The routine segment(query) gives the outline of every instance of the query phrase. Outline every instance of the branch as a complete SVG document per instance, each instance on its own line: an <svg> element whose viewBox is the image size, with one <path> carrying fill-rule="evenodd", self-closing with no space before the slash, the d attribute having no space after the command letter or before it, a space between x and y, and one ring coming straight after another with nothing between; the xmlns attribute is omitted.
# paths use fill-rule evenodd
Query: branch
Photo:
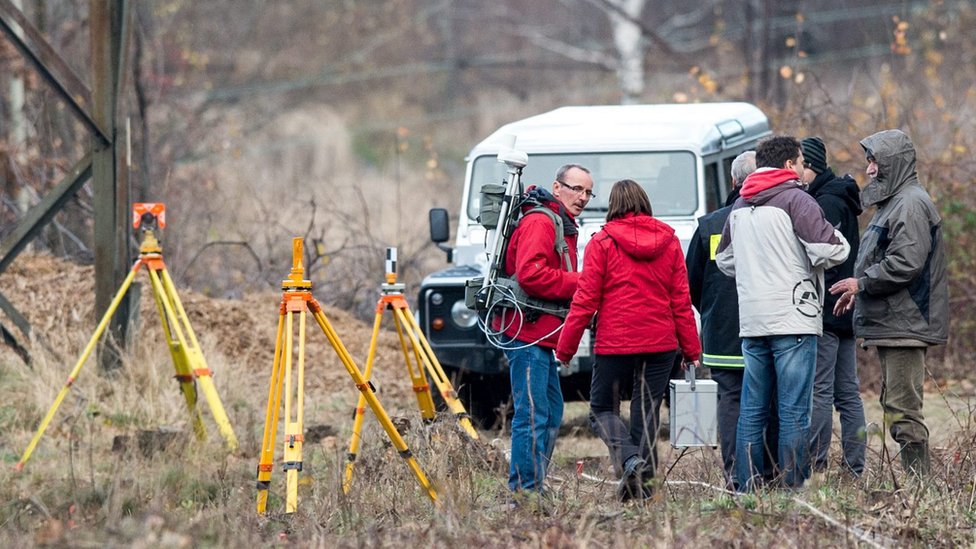
<svg viewBox="0 0 976 549"><path fill-rule="evenodd" d="M680 56L671 46L670 43L663 38L639 19L630 15L617 3L610 0L587 0L605 10L606 12L615 14L638 27L641 31L642 36L646 37L666 54L673 56Z"/></svg>
<svg viewBox="0 0 976 549"><path fill-rule="evenodd" d="M619 64L615 58L602 52L582 48L548 36L529 26L520 26L520 34L526 38L533 44L540 48L570 59L580 62L597 65L610 70L615 70Z"/></svg>
<svg viewBox="0 0 976 549"><path fill-rule="evenodd" d="M254 260L258 268L258 272L263 272L260 259L247 241L213 241L205 244L193 255L181 272L178 278L184 279L187 272L203 251L212 246L239 246L244 248Z"/></svg>

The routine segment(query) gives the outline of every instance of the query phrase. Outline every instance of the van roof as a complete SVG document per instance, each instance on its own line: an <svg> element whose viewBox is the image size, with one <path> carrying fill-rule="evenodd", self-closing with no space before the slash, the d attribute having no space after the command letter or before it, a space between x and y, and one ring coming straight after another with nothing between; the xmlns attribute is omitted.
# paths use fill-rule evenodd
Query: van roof
<svg viewBox="0 0 976 549"><path fill-rule="evenodd" d="M551 153L638 150L692 150L704 155L770 133L767 117L754 105L742 102L680 104L584 106L567 106L504 125L471 150L470 157L497 153L507 136L516 135L515 149L528 153Z"/></svg>

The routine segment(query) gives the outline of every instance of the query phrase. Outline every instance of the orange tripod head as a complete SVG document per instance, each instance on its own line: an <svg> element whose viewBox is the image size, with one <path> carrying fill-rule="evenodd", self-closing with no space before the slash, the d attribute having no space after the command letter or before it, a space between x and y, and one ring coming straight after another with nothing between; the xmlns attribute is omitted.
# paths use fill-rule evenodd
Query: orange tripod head
<svg viewBox="0 0 976 549"><path fill-rule="evenodd" d="M133 203L133 228L138 229L141 225L144 230L151 230L157 228L164 229L166 225L165 216L165 205L162 203Z"/></svg>
<svg viewBox="0 0 976 549"><path fill-rule="evenodd" d="M311 289L311 281L304 279L304 266L303 237L295 237L293 240L293 266L287 280L282 281L282 286L284 290Z"/></svg>
<svg viewBox="0 0 976 549"><path fill-rule="evenodd" d="M140 246L140 254L160 254L162 250L156 237L155 230L165 228L165 205L162 203L133 203L133 229L141 229L143 236L143 240Z"/></svg>

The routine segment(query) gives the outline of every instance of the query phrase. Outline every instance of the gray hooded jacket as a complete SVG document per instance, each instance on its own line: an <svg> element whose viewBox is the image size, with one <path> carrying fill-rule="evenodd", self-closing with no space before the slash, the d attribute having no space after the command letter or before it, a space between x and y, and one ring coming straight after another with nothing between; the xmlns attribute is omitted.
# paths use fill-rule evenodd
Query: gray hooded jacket
<svg viewBox="0 0 976 549"><path fill-rule="evenodd" d="M854 318L855 335L869 341L880 339L910 339L932 344L945 344L948 336L948 294L945 252L942 237L941 217L928 194L917 179L915 149L909 137L899 130L886 130L870 136L860 142L866 153L877 161L878 173L861 192L861 201L864 208L876 205L877 209L862 237L854 273L861 291L857 294Z"/></svg>

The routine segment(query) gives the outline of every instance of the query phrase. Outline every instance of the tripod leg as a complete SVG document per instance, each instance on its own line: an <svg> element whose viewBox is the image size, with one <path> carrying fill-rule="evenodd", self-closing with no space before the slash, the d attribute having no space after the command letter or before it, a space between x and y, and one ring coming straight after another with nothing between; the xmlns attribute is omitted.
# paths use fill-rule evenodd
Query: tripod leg
<svg viewBox="0 0 976 549"><path fill-rule="evenodd" d="M213 381L212 373L207 364L196 337L171 278L164 267L160 272L162 281L177 316L178 326L182 324L183 330L178 330L180 334L184 330L191 344L188 349L189 364L207 402L215 422L224 439L229 450L234 451L238 448L238 442ZM186 341L180 341L186 347Z"/></svg>
<svg viewBox="0 0 976 549"><path fill-rule="evenodd" d="M180 390L184 397L191 420L192 426L198 440L206 440L206 429L197 403L198 397L187 349L174 318L173 310L166 291L160 278L154 269L150 268L148 270L155 301L176 373L175 379L180 383Z"/></svg>
<svg viewBox="0 0 976 549"><path fill-rule="evenodd" d="M137 260L124 280L118 291L105 312L80 357L69 374L68 378L56 397L54 402L42 420L35 434L25 450L21 458L15 466L15 470L21 470L35 449L41 437L52 420L57 410L63 401L72 385L77 378L82 367L89 357L132 283L135 276L142 264L142 260Z"/></svg>
<svg viewBox="0 0 976 549"><path fill-rule="evenodd" d="M284 304L282 308L278 324L268 398L259 465L257 475L257 512L262 515L266 513L268 495L273 467L274 447L281 403L282 383L283 379L281 366L282 342L284 319Z"/></svg>
<svg viewBox="0 0 976 549"><path fill-rule="evenodd" d="M403 322L407 327L407 332L415 349L420 349L420 359L426 367L435 385L451 411L458 419L459 424L471 439L478 440L479 436L470 419L463 405L458 398L454 388L439 362L431 349L416 320L407 306L402 308L396 308L394 311L399 321Z"/></svg>
<svg viewBox="0 0 976 549"><path fill-rule="evenodd" d="M283 466L286 476L286 513L294 513L297 509L298 493L298 474L302 469L302 457L303 435L301 419L302 388L298 386L298 406L297 419L293 421L292 409L293 401L292 375L293 323L294 312L289 310L286 322L285 369L285 439L284 443ZM304 345L304 310L300 315L299 347L302 352ZM303 364L303 357L300 357L299 366L300 371Z"/></svg>
<svg viewBox="0 0 976 549"><path fill-rule="evenodd" d="M351 488L354 466L361 443L361 436L366 404L365 396L360 393L354 413L353 428L349 444L342 488L344 493L348 494ZM366 380L370 379L373 364L377 348L378 336L381 323L383 308L378 306L374 322L370 343L363 375Z"/></svg>
<svg viewBox="0 0 976 549"><path fill-rule="evenodd" d="M406 443L396 429L388 415L375 395L369 383L363 376L334 330L329 324L319 304L312 298L308 303L315 319L324 333L346 369L385 431L393 444L431 500L438 503L436 492L410 451Z"/></svg>
<svg viewBox="0 0 976 549"><path fill-rule="evenodd" d="M394 323L403 354L406 367L412 382L414 392L416 396L421 415L426 424L434 421L436 412L430 390L430 386L425 375L416 344L412 339L408 340L405 336L403 323L394 308ZM413 360L410 352L411 348L413 352Z"/></svg>

